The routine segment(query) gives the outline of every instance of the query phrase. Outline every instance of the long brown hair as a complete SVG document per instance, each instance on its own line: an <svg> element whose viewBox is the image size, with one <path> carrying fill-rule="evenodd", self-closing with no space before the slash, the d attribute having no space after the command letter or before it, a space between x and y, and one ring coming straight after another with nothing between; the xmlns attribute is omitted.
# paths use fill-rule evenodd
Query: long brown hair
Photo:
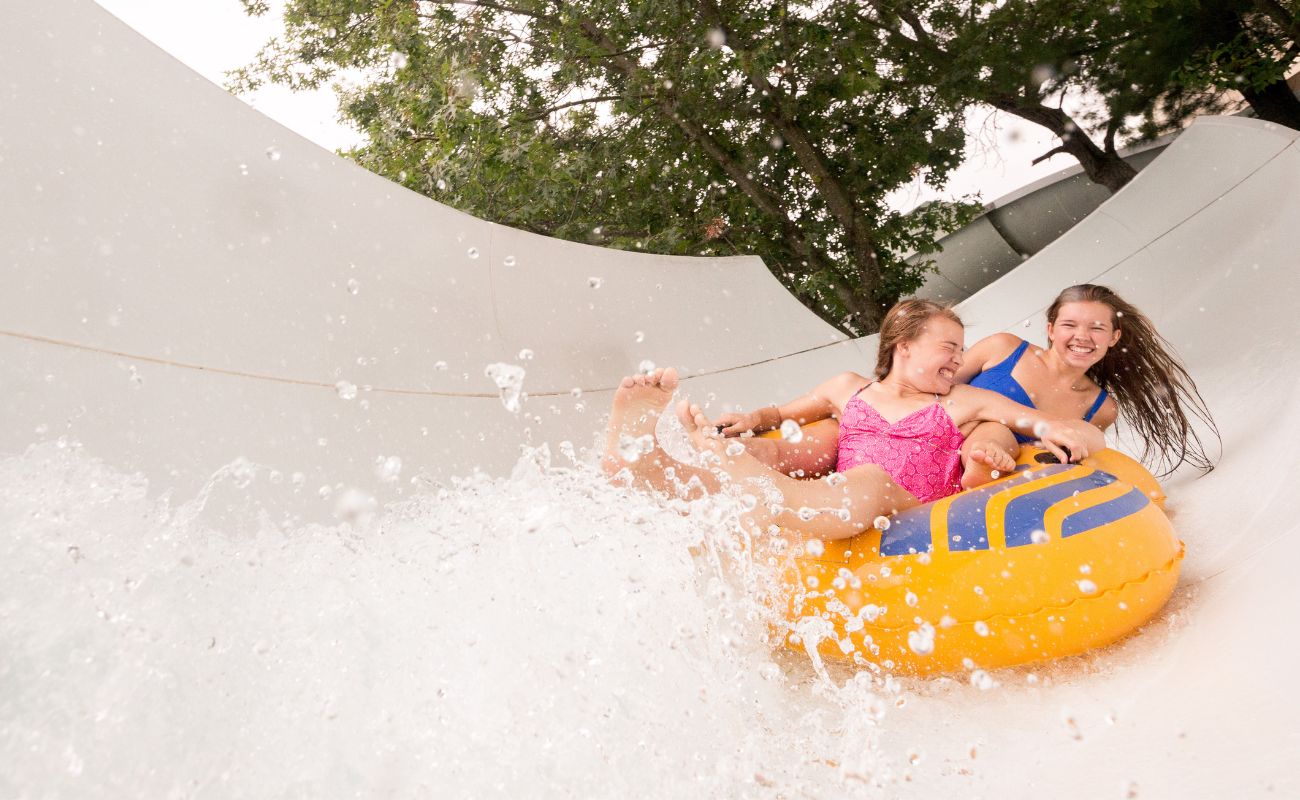
<svg viewBox="0 0 1300 800"><path fill-rule="evenodd" d="M1070 287L1061 292L1046 312L1048 321L1054 325L1061 306L1074 302L1100 302L1112 309L1112 324L1121 334L1116 346L1109 349L1101 361L1087 371L1087 376L1113 396L1125 421L1143 442L1142 462L1155 455L1154 463L1166 476L1185 462L1207 472L1214 466L1191 422L1191 418L1199 419L1218 440L1219 434L1210 413L1193 380L1180 362L1170 351L1171 347L1146 316L1106 286L1083 284Z"/></svg>
<svg viewBox="0 0 1300 800"><path fill-rule="evenodd" d="M937 315L964 326L958 315L947 306L929 300L917 299L906 299L895 304L887 313L880 327L878 358L875 373L877 379L883 379L890 373L894 352L899 344L916 339L922 332L927 321Z"/></svg>

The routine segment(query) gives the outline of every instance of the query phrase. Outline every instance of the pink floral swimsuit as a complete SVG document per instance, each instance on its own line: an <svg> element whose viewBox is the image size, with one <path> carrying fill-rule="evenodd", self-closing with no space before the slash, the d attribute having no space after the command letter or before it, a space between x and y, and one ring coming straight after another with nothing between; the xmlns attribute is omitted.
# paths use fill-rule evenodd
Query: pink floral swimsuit
<svg viewBox="0 0 1300 800"><path fill-rule="evenodd" d="M891 424L859 395L865 386L846 403L839 421L838 454L837 471L844 472L865 462L883 467L896 483L924 503L943 498L961 490L962 467L960 453L964 437L937 397L935 403L913 412Z"/></svg>

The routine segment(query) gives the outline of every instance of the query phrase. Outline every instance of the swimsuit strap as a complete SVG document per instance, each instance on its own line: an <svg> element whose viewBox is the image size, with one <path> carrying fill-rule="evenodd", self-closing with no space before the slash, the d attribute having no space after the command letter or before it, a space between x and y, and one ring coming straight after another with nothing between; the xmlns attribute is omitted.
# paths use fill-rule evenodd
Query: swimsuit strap
<svg viewBox="0 0 1300 800"><path fill-rule="evenodd" d="M1007 372L1010 373L1018 363L1023 356L1030 344L1028 340L1022 340L1021 343L1003 363L1008 365Z"/></svg>
<svg viewBox="0 0 1300 800"><path fill-rule="evenodd" d="M1001 373L1010 374L1021 358L1026 350L1029 344L1028 340L1021 340L1021 343L1005 358L997 364L981 372L980 374Z"/></svg>
<svg viewBox="0 0 1300 800"><path fill-rule="evenodd" d="M1090 421L1094 414L1099 410L1106 400L1108 396L1107 390L1103 388L1099 393L1095 401L1083 418L1084 421Z"/></svg>

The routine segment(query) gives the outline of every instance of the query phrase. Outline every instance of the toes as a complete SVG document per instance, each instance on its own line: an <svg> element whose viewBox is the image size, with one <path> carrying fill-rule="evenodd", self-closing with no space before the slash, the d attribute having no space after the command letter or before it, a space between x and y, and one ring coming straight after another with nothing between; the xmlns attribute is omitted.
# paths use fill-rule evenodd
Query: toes
<svg viewBox="0 0 1300 800"><path fill-rule="evenodd" d="M661 380L661 387L670 392L675 390L679 382L677 370L674 367L664 368Z"/></svg>

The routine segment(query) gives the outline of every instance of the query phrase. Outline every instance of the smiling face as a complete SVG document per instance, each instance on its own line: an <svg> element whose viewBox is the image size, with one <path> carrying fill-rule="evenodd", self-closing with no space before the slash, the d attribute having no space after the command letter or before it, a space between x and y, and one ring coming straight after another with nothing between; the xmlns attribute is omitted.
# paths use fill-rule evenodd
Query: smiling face
<svg viewBox="0 0 1300 800"><path fill-rule="evenodd" d="M932 316L926 322L923 329L916 338L899 343L894 355L894 368L891 372L919 391L943 395L947 394L954 384L955 374L962 364L964 347L964 330L963 326L943 316Z"/></svg>
<svg viewBox="0 0 1300 800"><path fill-rule="evenodd" d="M1048 323L1047 332L1051 350L1068 365L1085 370L1100 362L1110 348L1117 344L1121 334L1115 325L1114 312L1108 304L1094 301L1067 302L1060 306L1054 323Z"/></svg>

